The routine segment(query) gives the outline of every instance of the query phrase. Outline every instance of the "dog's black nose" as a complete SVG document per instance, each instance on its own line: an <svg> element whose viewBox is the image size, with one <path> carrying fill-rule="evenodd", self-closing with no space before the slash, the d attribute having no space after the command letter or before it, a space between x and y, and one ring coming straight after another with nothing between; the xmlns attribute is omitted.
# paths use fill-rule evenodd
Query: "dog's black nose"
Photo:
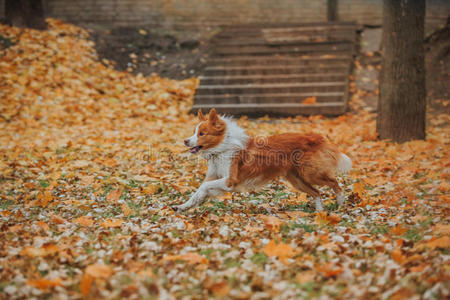
<svg viewBox="0 0 450 300"><path fill-rule="evenodd" d="M189 139L185 139L184 142L185 145L188 146L189 146Z"/></svg>

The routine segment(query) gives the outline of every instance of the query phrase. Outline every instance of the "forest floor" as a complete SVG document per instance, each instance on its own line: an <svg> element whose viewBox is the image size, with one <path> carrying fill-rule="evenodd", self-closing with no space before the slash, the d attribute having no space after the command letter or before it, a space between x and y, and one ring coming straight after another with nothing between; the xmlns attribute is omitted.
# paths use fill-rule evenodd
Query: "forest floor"
<svg viewBox="0 0 450 300"><path fill-rule="evenodd" d="M348 204L338 209L330 192L324 189L326 212L315 213L305 194L296 192L283 182L275 182L259 193L225 195L187 213L175 213L169 206L185 201L200 184L207 170L203 160L186 152L182 139L191 135L197 119L188 113L198 81L194 78L178 81L115 70L107 60L101 62L85 29L49 19L49 30L41 31L0 26L0 229L0 299L40 298L53 299L79 298L182 299L228 298L233 299L442 299L450 297L450 211L449 207L450 177L450 116L437 110L428 121L427 140L400 144L378 140L375 129L376 115L367 109L361 98L365 93L355 88L350 104L353 111L334 119L319 116L272 119L267 117L251 120L242 117L236 121L252 135L268 135L283 132L314 132L325 135L354 161L354 169L343 181Z"/></svg>

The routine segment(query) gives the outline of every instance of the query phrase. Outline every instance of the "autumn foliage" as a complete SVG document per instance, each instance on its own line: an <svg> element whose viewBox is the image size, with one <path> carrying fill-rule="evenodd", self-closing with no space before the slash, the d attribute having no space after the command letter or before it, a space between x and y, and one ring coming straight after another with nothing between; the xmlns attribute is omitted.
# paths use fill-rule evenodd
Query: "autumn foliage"
<svg viewBox="0 0 450 300"><path fill-rule="evenodd" d="M324 296L343 299L402 299L416 295L428 299L442 299L449 296L449 271L448 256L450 245L449 194L450 190L449 115L435 113L429 120L427 140L400 144L378 140L375 131L375 115L365 111L356 92L352 100L352 112L333 119L318 116L277 119L263 118L255 120L239 119L238 123L253 135L266 135L284 132L315 132L326 136L355 161L354 171L346 178L347 207L337 209L328 190L323 190L327 211L316 214L304 195L276 182L260 193L226 195L190 212L178 215L169 206L185 200L201 184L206 168L205 162L186 152L182 139L191 135L197 119L188 114L198 79L179 81L115 71L109 61L99 61L86 30L54 20L49 20L49 30L41 31L0 26L0 35L11 40L12 45L0 51L0 282L0 298L58 297L125 298L150 298L158 296L162 299L224 297L240 299L258 298L318 298Z"/></svg>

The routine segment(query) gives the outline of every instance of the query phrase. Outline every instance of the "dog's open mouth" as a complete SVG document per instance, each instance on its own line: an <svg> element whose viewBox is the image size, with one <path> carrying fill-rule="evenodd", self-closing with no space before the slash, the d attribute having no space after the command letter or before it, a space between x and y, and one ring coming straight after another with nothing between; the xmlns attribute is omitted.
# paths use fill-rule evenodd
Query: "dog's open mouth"
<svg viewBox="0 0 450 300"><path fill-rule="evenodd" d="M203 146L197 146L190 148L189 152L194 154L199 152Z"/></svg>

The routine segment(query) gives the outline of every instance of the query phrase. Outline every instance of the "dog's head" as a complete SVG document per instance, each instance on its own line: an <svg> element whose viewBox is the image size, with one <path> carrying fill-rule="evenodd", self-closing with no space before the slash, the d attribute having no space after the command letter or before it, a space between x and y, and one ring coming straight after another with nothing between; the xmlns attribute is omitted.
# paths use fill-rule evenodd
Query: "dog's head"
<svg viewBox="0 0 450 300"><path fill-rule="evenodd" d="M213 107L209 112L208 116L203 115L202 111L199 108L198 112L198 116L200 123L195 127L194 134L190 137L184 140L184 144L190 148L190 152L194 154L203 151L214 148L220 144L223 141L226 130L226 122L217 115L216 111Z"/></svg>

